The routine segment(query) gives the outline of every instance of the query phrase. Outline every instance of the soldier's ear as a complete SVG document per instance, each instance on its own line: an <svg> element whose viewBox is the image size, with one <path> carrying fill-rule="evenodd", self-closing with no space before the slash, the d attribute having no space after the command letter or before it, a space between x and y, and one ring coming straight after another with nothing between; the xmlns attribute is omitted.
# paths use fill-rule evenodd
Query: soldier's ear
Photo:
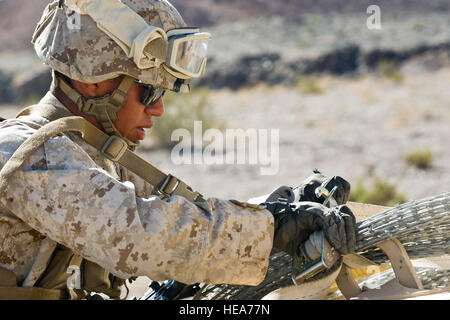
<svg viewBox="0 0 450 320"><path fill-rule="evenodd" d="M75 80L72 80L72 86L85 98L93 98L98 96L98 84L96 83L93 84L89 83L80 82Z"/></svg>
<svg viewBox="0 0 450 320"><path fill-rule="evenodd" d="M97 97L98 93L98 84L96 83L92 84L88 83L83 83L81 84L84 90L88 95L90 97Z"/></svg>

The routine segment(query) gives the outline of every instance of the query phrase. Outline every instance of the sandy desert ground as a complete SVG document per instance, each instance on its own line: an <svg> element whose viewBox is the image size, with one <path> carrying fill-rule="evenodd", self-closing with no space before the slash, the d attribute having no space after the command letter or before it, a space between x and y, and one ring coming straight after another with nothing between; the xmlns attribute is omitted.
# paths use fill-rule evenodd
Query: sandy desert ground
<svg viewBox="0 0 450 320"><path fill-rule="evenodd" d="M417 70L416 65L405 65L402 70L405 79L400 83L387 78L372 76L349 78L320 77L316 83L324 90L319 94L302 94L297 88L277 86L271 87L264 85L235 91L225 90L209 91L209 103L218 117L226 120L227 128L238 129L279 130L279 171L273 175L261 175L261 169L269 166L261 164L250 165L247 158L245 164L229 164L217 165L197 164L175 165L171 159L171 150L152 150L139 153L164 171L171 172L207 196L227 198L246 199L256 195L265 194L281 185L296 186L316 168L329 175L341 175L355 185L361 178L370 184L376 176L398 185L398 191L405 194L409 200L430 196L446 190L450 187L450 107L450 67L442 68L432 71ZM432 167L426 171L406 165L404 157L409 151L430 149L433 155ZM165 121L163 117L154 121ZM209 143L205 139L203 147ZM151 135L147 143L151 143Z"/></svg>

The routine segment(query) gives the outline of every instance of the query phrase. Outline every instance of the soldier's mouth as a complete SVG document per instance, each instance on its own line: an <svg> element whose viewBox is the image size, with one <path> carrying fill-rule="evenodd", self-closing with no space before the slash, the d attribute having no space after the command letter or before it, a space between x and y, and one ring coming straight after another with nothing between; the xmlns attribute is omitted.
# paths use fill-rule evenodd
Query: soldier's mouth
<svg viewBox="0 0 450 320"><path fill-rule="evenodd" d="M137 127L136 129L138 137L138 140L142 140L144 139L146 135L145 128L141 127Z"/></svg>
<svg viewBox="0 0 450 320"><path fill-rule="evenodd" d="M150 124L145 126L137 127L136 128L138 134L138 138L139 140L143 140L145 138L146 134L146 130L149 130L153 125L152 121Z"/></svg>

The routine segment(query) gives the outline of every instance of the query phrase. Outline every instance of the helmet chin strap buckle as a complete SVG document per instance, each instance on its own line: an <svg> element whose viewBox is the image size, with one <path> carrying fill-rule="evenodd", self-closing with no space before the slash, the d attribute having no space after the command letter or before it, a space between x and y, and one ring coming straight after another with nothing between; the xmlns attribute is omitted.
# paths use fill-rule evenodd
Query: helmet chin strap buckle
<svg viewBox="0 0 450 320"><path fill-rule="evenodd" d="M105 129L108 134L114 135L115 134L120 136L112 123L117 119L116 112L124 107L129 89L130 89L134 81L133 77L124 76L119 85L112 93L103 97L86 99L80 109L81 112L91 115L94 115L101 126Z"/></svg>
<svg viewBox="0 0 450 320"><path fill-rule="evenodd" d="M94 99L89 99L84 103L80 109L80 111L86 114L90 115L94 115L96 114L94 110L95 108L96 103L93 101L92 100Z"/></svg>
<svg viewBox="0 0 450 320"><path fill-rule="evenodd" d="M94 116L105 132L111 136L115 136L125 142L130 149L130 150L134 150L138 144L138 143L130 141L121 134L114 125L117 118L116 112L125 106L127 94L135 79L127 75L123 77L118 87L110 94L102 97L86 99L81 95L61 78L55 76L55 85L61 89L63 93L67 95L70 100L75 103L79 111L85 114ZM113 161L123 154L123 151L121 154L114 152L108 153L109 148L108 145L104 145L105 156ZM112 140L108 143L108 144L112 143Z"/></svg>

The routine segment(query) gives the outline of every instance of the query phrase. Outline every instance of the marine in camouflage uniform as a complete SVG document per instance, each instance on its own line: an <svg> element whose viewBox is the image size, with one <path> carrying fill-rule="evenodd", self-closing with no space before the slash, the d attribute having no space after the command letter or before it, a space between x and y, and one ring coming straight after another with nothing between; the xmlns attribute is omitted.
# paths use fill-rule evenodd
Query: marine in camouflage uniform
<svg viewBox="0 0 450 320"><path fill-rule="evenodd" d="M66 133L50 139L27 159L23 167L11 177L0 199L0 298L13 299L83 299L91 292L102 292L113 298L119 298L124 279L140 276L146 276L157 281L173 279L189 284L201 282L255 285L263 281L268 265L268 258L274 246L274 213L261 206L252 206L233 201L210 198L205 201L193 202L177 195L164 199L153 194L154 186L119 164L105 157L103 153L87 143L77 133ZM54 80L52 88L38 104L42 106L51 106L66 114L70 103L78 104L73 97L60 92L57 79L69 79L92 84L126 75L158 88L179 91L187 88L179 79L157 64L157 59L150 59L146 68L140 68L109 35L102 31L89 15L80 15L80 29L70 29L73 10L62 1L55 1L47 6L33 36L36 53L53 70ZM24 113L17 118L3 121L0 126L0 167L4 166L21 144L49 121L40 113ZM124 4L136 12L151 26L155 26L165 31L186 26L176 9L166 1L122 0ZM69 288L67 284L73 266L80 269L81 287ZM122 135L114 126L108 130L106 121L100 115L95 119L84 116L110 134ZM130 150L136 146L136 141L130 141Z"/></svg>

